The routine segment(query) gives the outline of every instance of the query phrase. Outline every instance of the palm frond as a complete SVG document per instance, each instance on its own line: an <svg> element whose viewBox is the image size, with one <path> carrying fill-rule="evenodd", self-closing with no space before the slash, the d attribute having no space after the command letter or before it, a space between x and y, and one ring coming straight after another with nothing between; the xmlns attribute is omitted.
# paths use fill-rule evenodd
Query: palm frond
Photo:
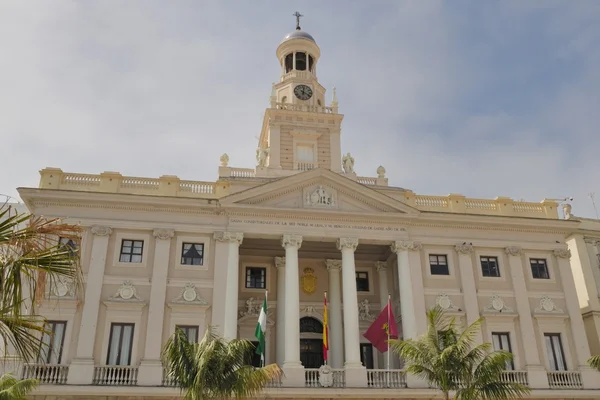
<svg viewBox="0 0 600 400"><path fill-rule="evenodd" d="M596 356L592 356L588 361L588 364L593 368L599 371L600 371L600 355L594 355Z"/></svg>
<svg viewBox="0 0 600 400"><path fill-rule="evenodd" d="M34 379L24 379L20 380L9 374L5 374L0 377L0 399L5 400L25 400L27 395L32 391L39 386L39 382Z"/></svg>

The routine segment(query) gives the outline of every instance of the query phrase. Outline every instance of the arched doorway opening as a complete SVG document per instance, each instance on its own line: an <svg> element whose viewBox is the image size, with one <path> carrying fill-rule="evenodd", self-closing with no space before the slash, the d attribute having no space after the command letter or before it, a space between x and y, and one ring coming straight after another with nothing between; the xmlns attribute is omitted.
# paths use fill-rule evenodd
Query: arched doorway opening
<svg viewBox="0 0 600 400"><path fill-rule="evenodd" d="M323 356L323 341L322 343L323 326L320 321L312 317L304 317L300 319L300 357L302 364L305 368L318 368L323 365L324 361Z"/></svg>

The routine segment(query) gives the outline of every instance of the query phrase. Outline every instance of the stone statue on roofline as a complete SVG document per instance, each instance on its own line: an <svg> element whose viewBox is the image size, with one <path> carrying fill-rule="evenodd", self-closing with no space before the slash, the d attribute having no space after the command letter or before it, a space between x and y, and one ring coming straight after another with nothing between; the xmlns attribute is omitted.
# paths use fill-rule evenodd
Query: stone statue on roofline
<svg viewBox="0 0 600 400"><path fill-rule="evenodd" d="M354 159L349 152L347 154L343 156L342 161L342 165L344 172L348 174L350 173L354 173L354 164L355 160Z"/></svg>
<svg viewBox="0 0 600 400"><path fill-rule="evenodd" d="M259 167L266 167L267 161L268 156L270 151L269 147L258 147L256 151L256 157L258 164Z"/></svg>

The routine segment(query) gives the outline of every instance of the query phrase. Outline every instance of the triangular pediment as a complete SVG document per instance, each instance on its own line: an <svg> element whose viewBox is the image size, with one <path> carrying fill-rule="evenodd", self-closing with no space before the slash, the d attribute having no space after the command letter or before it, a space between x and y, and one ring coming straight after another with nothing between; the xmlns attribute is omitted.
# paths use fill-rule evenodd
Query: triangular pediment
<svg viewBox="0 0 600 400"><path fill-rule="evenodd" d="M325 169L316 169L270 182L220 199L222 206L229 206L241 205L278 209L298 209L353 213L392 213L419 214L418 210L399 201L344 176Z"/></svg>

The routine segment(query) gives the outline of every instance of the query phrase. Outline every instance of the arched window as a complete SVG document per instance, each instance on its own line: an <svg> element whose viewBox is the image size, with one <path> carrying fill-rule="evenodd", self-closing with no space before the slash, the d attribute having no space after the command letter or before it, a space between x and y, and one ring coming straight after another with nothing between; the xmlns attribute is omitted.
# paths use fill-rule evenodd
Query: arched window
<svg viewBox="0 0 600 400"><path fill-rule="evenodd" d="M314 318L310 317L304 317L300 319L300 333L323 333L323 327L322 323L318 320Z"/></svg>

